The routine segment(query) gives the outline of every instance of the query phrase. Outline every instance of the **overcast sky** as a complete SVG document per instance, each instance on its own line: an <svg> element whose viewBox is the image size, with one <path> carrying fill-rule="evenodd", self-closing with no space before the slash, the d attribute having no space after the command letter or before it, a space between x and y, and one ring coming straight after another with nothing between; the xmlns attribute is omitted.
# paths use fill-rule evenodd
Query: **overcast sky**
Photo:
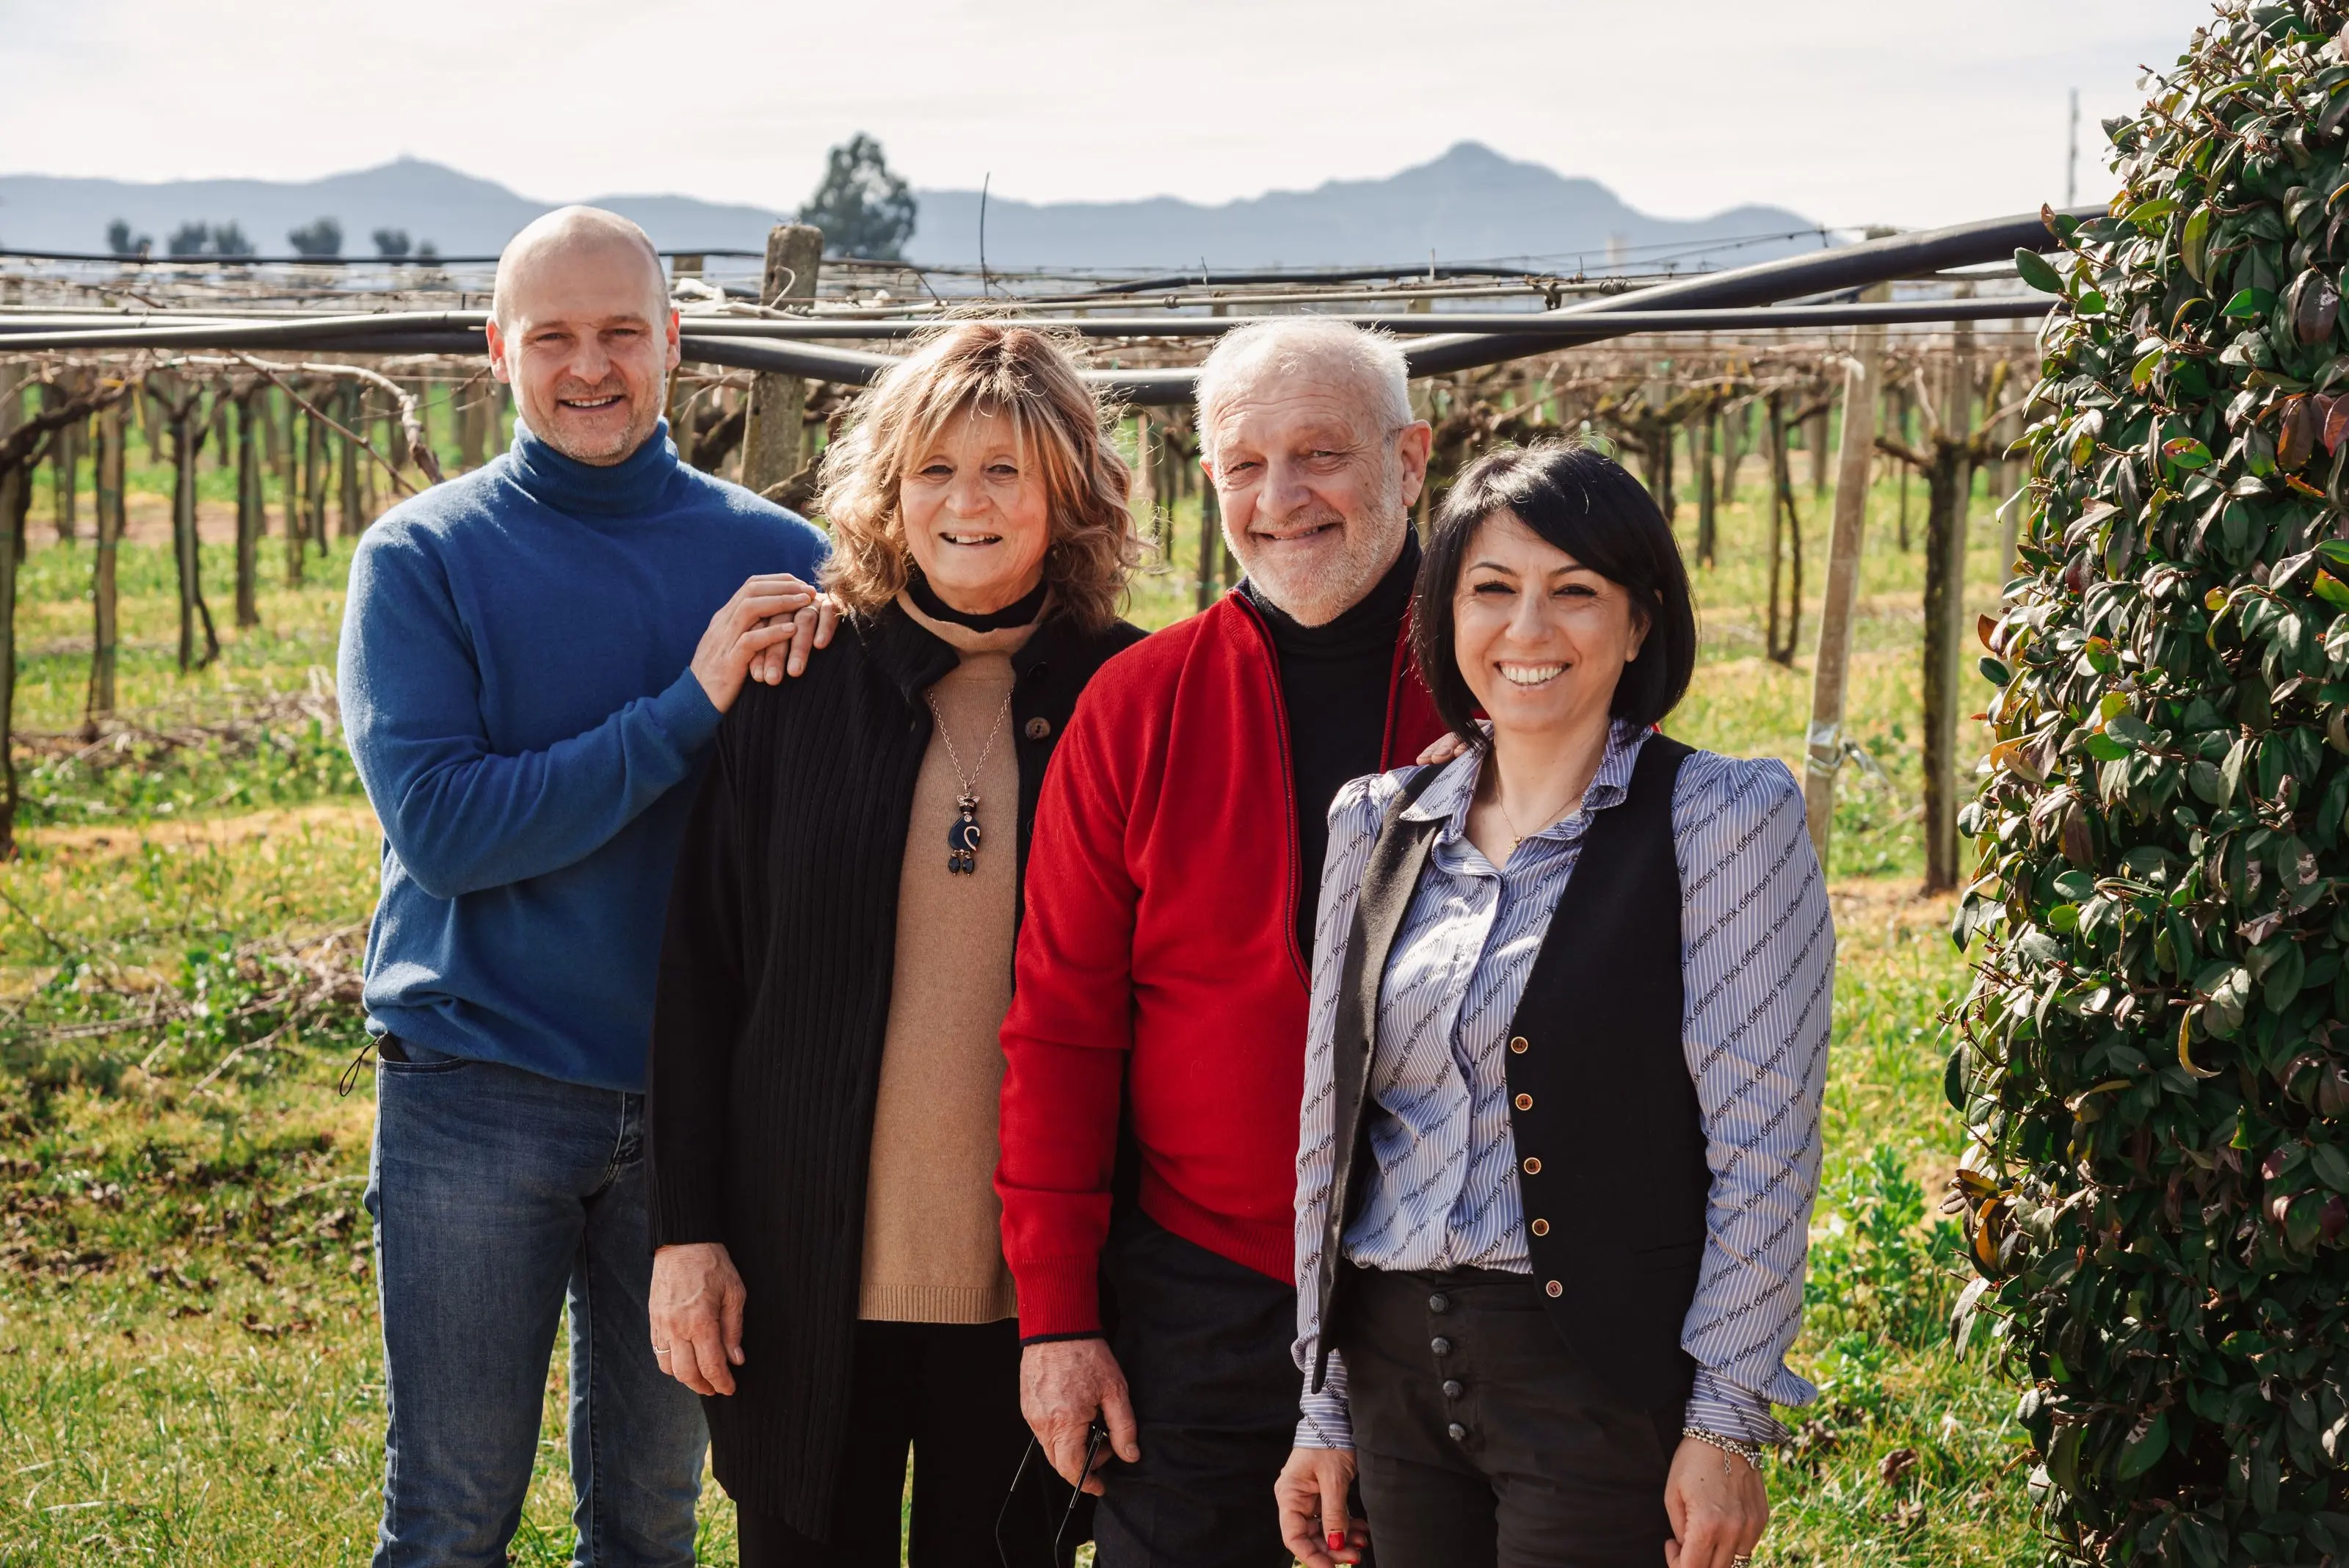
<svg viewBox="0 0 2349 1568"><path fill-rule="evenodd" d="M831 143L868 130L916 187L970 187L1039 201L1174 195L1207 202L1392 172L1466 139L1604 183L1651 213L1689 218L1751 201L1781 204L1831 224L1945 223L2034 207L2064 197L2068 90L2082 91L2081 200L2109 193L2097 119L2136 108L2139 67L2169 64L2209 7L2206 0L1671 0L1663 5L1548 0L1506 5L1328 0L894 0L882 5L630 0L0 0L0 172L305 179L414 154L548 200L657 191L787 209L806 196Z"/></svg>

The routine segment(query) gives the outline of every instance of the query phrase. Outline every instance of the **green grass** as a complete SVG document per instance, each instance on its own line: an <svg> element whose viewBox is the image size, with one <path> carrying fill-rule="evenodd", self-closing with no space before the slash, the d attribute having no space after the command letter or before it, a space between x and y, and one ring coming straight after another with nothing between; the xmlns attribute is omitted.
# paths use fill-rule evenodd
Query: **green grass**
<svg viewBox="0 0 2349 1568"><path fill-rule="evenodd" d="M335 1082L354 1044L349 1011L327 1008L266 1040L279 1015L235 1016L310 940L364 920L374 897L376 831L332 736L273 715L331 666L347 545L287 587L274 538L263 556L262 627L224 635L220 665L181 676L168 558L152 545L125 548L123 708L150 729L274 716L211 742L87 758L19 742L29 801L22 856L0 877L0 1565L359 1563L370 1552L381 1457L381 1373L360 1189L371 1115L369 1074L344 1098ZM1947 903L1916 899L1918 556L1892 543L1895 490L1875 494L1848 725L1885 776L1845 771L1831 861L1841 955L1811 1312L1795 1364L1824 1389L1771 1474L1776 1515L1762 1563L2028 1564L2044 1555L2030 1521L2013 1390L1991 1369L1943 1348L1939 1323L1952 1286L1946 1235L1929 1218L1961 1143L1940 1090L1944 1010L1964 978L1946 936ZM1671 728L1693 743L1795 760L1806 722L1826 510L1806 494L1807 628L1795 670L1761 658L1761 527L1748 504L1726 511L1720 566L1697 574L1705 641L1694 691ZM68 731L79 723L86 670L88 549L43 545L31 558L17 624L29 649L18 710L27 730ZM555 1565L570 1553L560 1355L516 1562ZM1192 604L1197 520L1187 505L1174 521L1172 559L1136 584L1135 618L1163 625ZM158 998L205 1003L162 1031L48 1033L142 1012ZM702 1523L705 1561L733 1562L731 1508L712 1485ZM1996 592L1995 530L1981 500L1971 584L1985 607ZM217 610L227 603L229 561L209 549L204 566Z"/></svg>

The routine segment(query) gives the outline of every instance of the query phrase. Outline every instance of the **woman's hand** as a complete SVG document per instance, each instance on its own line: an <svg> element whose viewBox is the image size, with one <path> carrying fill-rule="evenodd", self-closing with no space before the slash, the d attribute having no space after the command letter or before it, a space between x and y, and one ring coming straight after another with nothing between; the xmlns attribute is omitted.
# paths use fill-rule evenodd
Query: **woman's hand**
<svg viewBox="0 0 2349 1568"><path fill-rule="evenodd" d="M1725 1568L1753 1552L1766 1526L1770 1506L1766 1488L1759 1469L1744 1459L1693 1438L1683 1438L1673 1458L1668 1479L1665 1502L1674 1539L1664 1546L1667 1568Z"/></svg>
<svg viewBox="0 0 2349 1568"><path fill-rule="evenodd" d="M1366 1520L1350 1514L1349 1495L1356 1469L1354 1454L1343 1449L1294 1447L1274 1487L1285 1543L1303 1568L1333 1568L1334 1564L1357 1563L1370 1542Z"/></svg>
<svg viewBox="0 0 2349 1568"><path fill-rule="evenodd" d="M746 1291L724 1244L698 1243L660 1247L656 1253L648 1305L652 1345L659 1367L699 1395L730 1395L736 1390L731 1367L744 1364L741 1337Z"/></svg>

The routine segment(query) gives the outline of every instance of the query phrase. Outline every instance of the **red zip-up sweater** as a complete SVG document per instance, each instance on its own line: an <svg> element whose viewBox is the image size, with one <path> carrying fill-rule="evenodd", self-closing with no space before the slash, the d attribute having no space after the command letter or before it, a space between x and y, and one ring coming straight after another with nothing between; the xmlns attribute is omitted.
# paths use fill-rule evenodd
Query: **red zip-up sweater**
<svg viewBox="0 0 2349 1568"><path fill-rule="evenodd" d="M1298 948L1296 903L1316 898L1320 867L1299 865L1286 713L1270 633L1244 597L1231 593L1203 613L1148 638L1104 664L1076 707L1047 777L1034 824L1013 1003L1000 1033L1006 1056L997 1181L1006 1255L1017 1282L1023 1338L1098 1331L1097 1267L1109 1223L1122 1108L1129 1108L1141 1158L1139 1199L1144 1213L1173 1232L1278 1281L1292 1279L1295 1168L1310 961ZM1407 619L1391 665L1382 767L1406 764L1444 729L1409 659Z"/></svg>

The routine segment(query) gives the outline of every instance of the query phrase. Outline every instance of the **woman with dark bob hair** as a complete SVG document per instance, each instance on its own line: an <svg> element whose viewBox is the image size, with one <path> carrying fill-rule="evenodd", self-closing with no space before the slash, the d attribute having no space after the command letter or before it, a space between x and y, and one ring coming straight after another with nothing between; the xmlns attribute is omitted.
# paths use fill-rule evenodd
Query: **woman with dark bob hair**
<svg viewBox="0 0 2349 1568"><path fill-rule="evenodd" d="M1440 511L1414 591L1418 668L1464 749L1452 762L1354 781L1335 798L1319 904L1296 1207L1302 1420L1278 1489L1288 1543L1308 1568L1358 1561L1372 1541L1381 1567L1731 1568L1746 1561L1767 1522L1759 1448L1785 1436L1770 1411L1816 1396L1782 1361L1799 1323L1807 1218L1816 1191L1834 937L1800 794L1785 765L1694 751L1655 730L1688 688L1697 641L1689 585L1672 533L1644 489L1611 459L1583 444L1557 444L1488 454L1463 473ZM1367 1527L1346 1511L1357 1460Z"/></svg>
<svg viewBox="0 0 2349 1568"><path fill-rule="evenodd" d="M824 457L821 508L835 541L823 582L846 616L834 643L793 680L749 686L725 722L677 866L659 974L649 1067L656 1256L648 1319L660 1365L705 1397L717 1478L736 1501L742 1568L895 1568L912 1449L911 1562L922 1568L1036 1568L1070 1559L1077 1541L1054 1542L1070 1497L1041 1460L1024 1465L1016 1292L1002 1253L993 1174L1020 884L1044 772L1080 694L1104 661L1142 636L1117 614L1138 551L1112 422L1058 341L1023 325L971 320L933 335L862 398Z"/></svg>

